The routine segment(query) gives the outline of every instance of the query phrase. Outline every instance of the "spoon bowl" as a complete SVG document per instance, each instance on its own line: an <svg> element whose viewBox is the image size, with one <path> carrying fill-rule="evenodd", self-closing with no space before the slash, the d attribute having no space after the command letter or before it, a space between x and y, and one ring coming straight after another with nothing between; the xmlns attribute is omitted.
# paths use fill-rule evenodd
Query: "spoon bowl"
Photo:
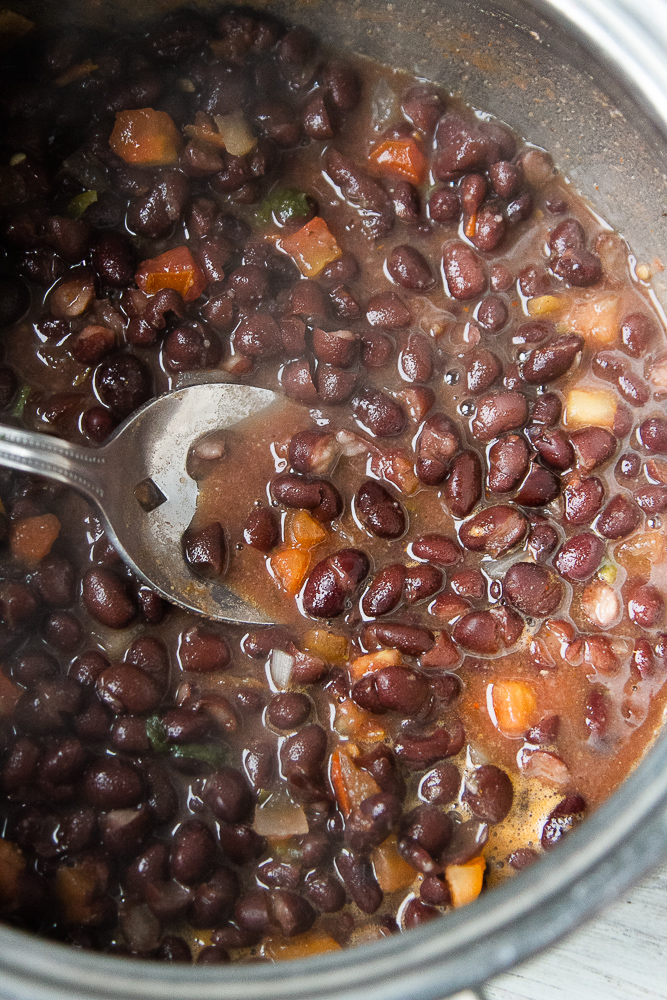
<svg viewBox="0 0 667 1000"><path fill-rule="evenodd" d="M260 609L215 580L205 580L194 575L184 559L182 538L195 512L198 488L186 469L190 447L196 439L213 430L228 428L275 403L278 397L274 392L259 387L215 382L187 386L155 398L133 413L100 449L88 449L51 436L7 426L0 427L0 465L62 481L82 492L97 508L109 538L132 571L171 603L213 619L246 624L267 624L272 621Z"/></svg>

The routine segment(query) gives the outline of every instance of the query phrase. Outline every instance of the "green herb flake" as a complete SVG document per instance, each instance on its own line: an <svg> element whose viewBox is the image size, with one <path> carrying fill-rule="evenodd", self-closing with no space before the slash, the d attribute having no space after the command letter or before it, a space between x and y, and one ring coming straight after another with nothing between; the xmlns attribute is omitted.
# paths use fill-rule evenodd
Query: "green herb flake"
<svg viewBox="0 0 667 1000"><path fill-rule="evenodd" d="M176 745L170 748L170 755L174 758L184 760L194 760L208 765L213 769L218 769L224 765L227 759L227 755L225 751L222 747L206 744L187 744L183 745Z"/></svg>
<svg viewBox="0 0 667 1000"><path fill-rule="evenodd" d="M165 753L168 749L166 726L163 721L158 715L151 715L146 721L146 732L152 748L155 753Z"/></svg>
<svg viewBox="0 0 667 1000"><path fill-rule="evenodd" d="M272 215L278 225L283 225L292 218L304 217L310 215L311 207L308 197L303 191L293 188L275 190L266 198L258 208L256 212L258 220L267 223L271 221Z"/></svg>
<svg viewBox="0 0 667 1000"><path fill-rule="evenodd" d="M20 420L23 416L24 410L33 389L25 383L19 390L13 406L11 410L11 415Z"/></svg>
<svg viewBox="0 0 667 1000"><path fill-rule="evenodd" d="M617 569L609 560L604 560L597 573L598 578L607 584L612 585L615 583L618 573Z"/></svg>
<svg viewBox="0 0 667 1000"><path fill-rule="evenodd" d="M80 193L73 197L68 204L67 209L67 215L73 219L79 219L83 215L87 208L98 200L98 194L96 190L88 190Z"/></svg>

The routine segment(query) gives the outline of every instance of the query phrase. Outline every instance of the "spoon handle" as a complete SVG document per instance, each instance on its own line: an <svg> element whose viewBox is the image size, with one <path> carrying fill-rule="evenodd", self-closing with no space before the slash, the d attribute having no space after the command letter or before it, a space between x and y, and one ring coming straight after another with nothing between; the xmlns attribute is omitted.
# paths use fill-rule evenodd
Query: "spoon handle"
<svg viewBox="0 0 667 1000"><path fill-rule="evenodd" d="M57 480L76 488L98 503L102 501L105 493L101 473L106 461L104 456L95 450L79 447L51 435L33 432L0 424L0 465Z"/></svg>

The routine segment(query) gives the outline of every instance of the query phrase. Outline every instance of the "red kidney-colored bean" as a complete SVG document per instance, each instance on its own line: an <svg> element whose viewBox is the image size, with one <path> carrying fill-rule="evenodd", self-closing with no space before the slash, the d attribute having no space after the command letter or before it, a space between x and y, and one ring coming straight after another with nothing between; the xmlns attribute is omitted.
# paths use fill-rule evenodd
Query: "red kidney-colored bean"
<svg viewBox="0 0 667 1000"><path fill-rule="evenodd" d="M583 797L577 794L568 794L549 815L542 829L541 840L542 849L548 850L555 846L563 836L582 820L587 809L586 803Z"/></svg>
<svg viewBox="0 0 667 1000"><path fill-rule="evenodd" d="M110 570L100 567L96 567L88 570L83 579L83 602L87 610L94 619L110 628L118 629L126 627L136 615L136 607L132 601L122 580Z"/></svg>
<svg viewBox="0 0 667 1000"><path fill-rule="evenodd" d="M427 485L437 485L443 480L459 447L460 442L458 430L452 420L444 414L436 413L427 418L420 433L416 448L417 456L416 471L419 479Z"/></svg>
<svg viewBox="0 0 667 1000"><path fill-rule="evenodd" d="M433 647L435 639L432 633L428 630L398 623L374 623L364 628L363 639L365 647L375 644L398 649L406 655L415 657L425 653Z"/></svg>
<svg viewBox="0 0 667 1000"><path fill-rule="evenodd" d="M554 474L549 470L534 464L529 471L522 485L514 497L515 502L521 506L536 507L544 506L554 500L560 494L560 483Z"/></svg>
<svg viewBox="0 0 667 1000"><path fill-rule="evenodd" d="M488 484L490 490L495 493L502 493L511 491L523 478L528 468L529 450L524 438L517 435L509 435L502 438L493 445L489 451L489 461Z"/></svg>
<svg viewBox="0 0 667 1000"><path fill-rule="evenodd" d="M574 474L567 482L564 492L564 515L567 522L576 525L590 523L600 510L604 497L604 490L601 481L595 477L584 477Z"/></svg>
<svg viewBox="0 0 667 1000"><path fill-rule="evenodd" d="M217 633L199 626L194 626L182 633L181 632L178 654L182 670L205 673L224 670L230 663L230 653L228 645L222 636Z"/></svg>
<svg viewBox="0 0 667 1000"><path fill-rule="evenodd" d="M486 611L471 611L459 618L453 628L453 637L460 646L480 655L494 655L514 645L522 634L524 626L522 618L510 609L502 607L494 607Z"/></svg>
<svg viewBox="0 0 667 1000"><path fill-rule="evenodd" d="M518 392L512 391L504 391L490 394L481 398L478 403L476 414L471 425L472 433L478 440L486 442L506 431L510 431L523 426L528 417L528 405L525 396Z"/></svg>

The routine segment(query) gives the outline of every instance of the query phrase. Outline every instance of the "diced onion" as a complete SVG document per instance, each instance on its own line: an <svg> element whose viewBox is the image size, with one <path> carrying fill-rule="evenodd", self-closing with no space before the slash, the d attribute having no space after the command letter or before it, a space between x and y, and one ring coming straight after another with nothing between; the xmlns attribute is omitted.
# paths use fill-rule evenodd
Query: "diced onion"
<svg viewBox="0 0 667 1000"><path fill-rule="evenodd" d="M303 808L289 801L279 800L274 804L275 797L273 795L263 807L256 810L253 826L256 833L262 836L284 839L309 833L308 821Z"/></svg>
<svg viewBox="0 0 667 1000"><path fill-rule="evenodd" d="M233 156L243 156L250 152L255 146L257 141L251 132L243 115L239 113L233 113L225 116L215 115L214 120L223 139L227 151Z"/></svg>
<svg viewBox="0 0 667 1000"><path fill-rule="evenodd" d="M278 649L274 649L271 654L270 667L271 677L275 686L280 690L285 690L288 686L290 681L295 660L294 656Z"/></svg>

